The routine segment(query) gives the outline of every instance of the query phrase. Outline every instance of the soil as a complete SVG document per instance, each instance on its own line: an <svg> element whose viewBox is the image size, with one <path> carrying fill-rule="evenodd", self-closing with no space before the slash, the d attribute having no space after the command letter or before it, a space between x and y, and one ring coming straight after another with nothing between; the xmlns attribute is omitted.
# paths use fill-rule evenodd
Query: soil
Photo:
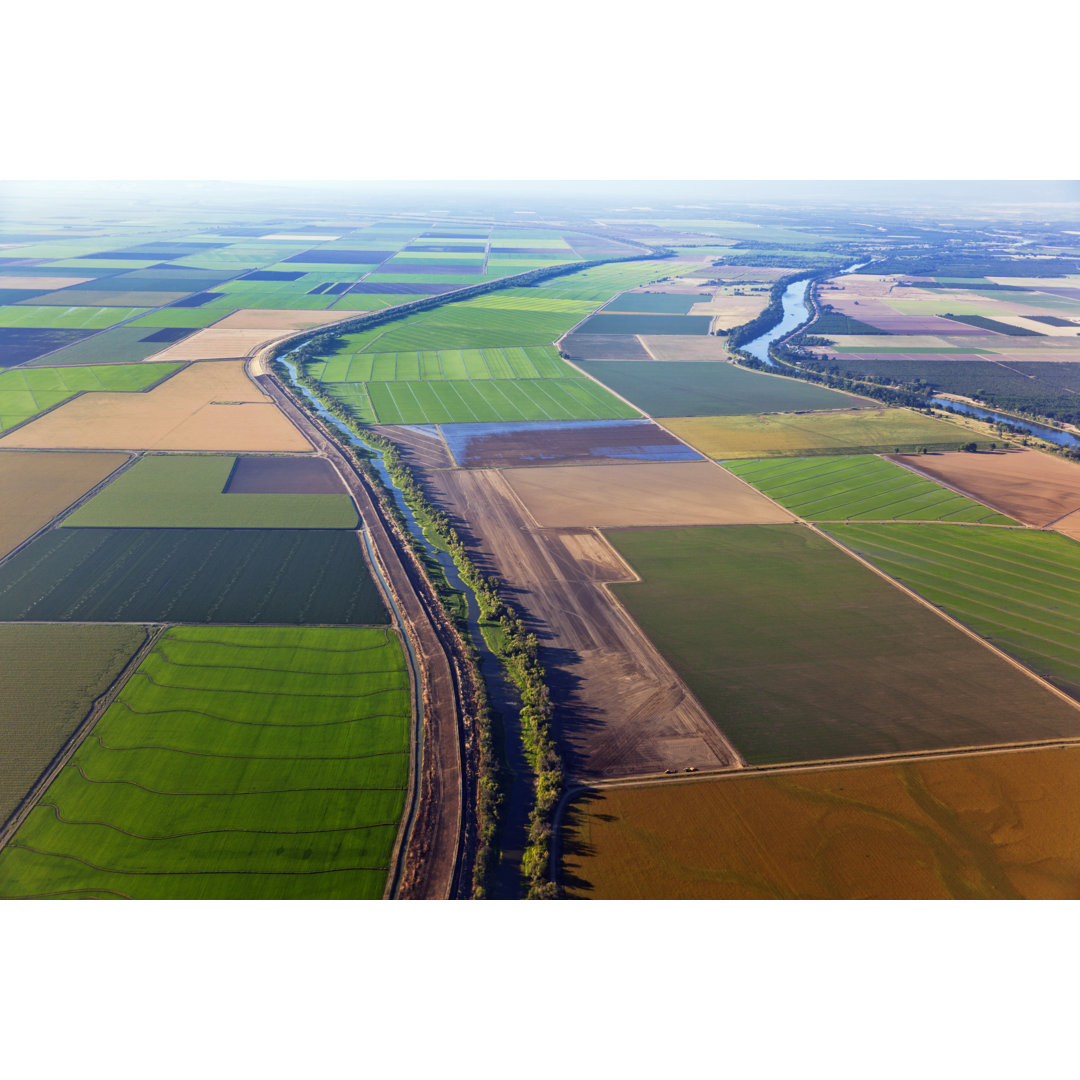
<svg viewBox="0 0 1080 1080"><path fill-rule="evenodd" d="M387 425L375 427L377 432L395 443L408 465L423 469L437 469L452 468L454 464L451 458L450 453L437 428L433 426L404 426Z"/></svg>
<svg viewBox="0 0 1080 1080"><path fill-rule="evenodd" d="M268 309L240 309L214 324L213 330L283 330L304 329L342 320L348 313L336 311Z"/></svg>
<svg viewBox="0 0 1080 1080"><path fill-rule="evenodd" d="M721 768L738 764L738 757L668 663L602 584L634 576L604 538L586 529L535 529L501 472L456 470L431 474L434 500L456 519L455 525L484 574L495 574L505 583L507 599L518 609L539 638L556 709L558 735L569 775L585 778L634 776L690 767Z"/></svg>
<svg viewBox="0 0 1080 1080"><path fill-rule="evenodd" d="M892 460L922 473L1011 516L1028 525L1043 527L1080 509L1080 465L1034 450L1003 450L977 453L958 452L922 455L888 455ZM1068 528L1075 528L1075 518Z"/></svg>
<svg viewBox="0 0 1080 1080"><path fill-rule="evenodd" d="M180 362L244 357L250 355L260 346L272 340L273 336L262 329L225 329L215 326L199 331L188 338L148 358L148 362L176 361Z"/></svg>
<svg viewBox="0 0 1080 1080"><path fill-rule="evenodd" d="M223 493L266 494L340 494L346 491L341 478L327 459L316 457L237 457Z"/></svg>
<svg viewBox="0 0 1080 1080"><path fill-rule="evenodd" d="M610 527L780 523L794 521L794 517L728 471L711 462L692 462L611 464L587 467L577 466L508 470L502 475L539 525L554 527Z"/></svg>

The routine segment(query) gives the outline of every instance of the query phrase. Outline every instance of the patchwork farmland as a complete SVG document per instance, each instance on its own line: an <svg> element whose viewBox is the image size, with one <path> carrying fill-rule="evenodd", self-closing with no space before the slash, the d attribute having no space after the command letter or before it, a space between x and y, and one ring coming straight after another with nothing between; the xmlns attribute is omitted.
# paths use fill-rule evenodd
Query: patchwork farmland
<svg viewBox="0 0 1080 1080"><path fill-rule="evenodd" d="M190 219L148 209L138 220L69 219L0 228L0 497L0 632L17 676L0 689L8 823L0 826L0 896L345 898L393 896L887 897L1080 896L1060 813L1068 814L1067 766L1080 736L1080 669L1072 607L1080 497L1076 463L1031 449L984 452L1006 435L908 408L930 389L1071 415L1080 322L1080 244L1040 233L1004 257L1005 232L944 241L905 221L887 235L856 223L768 222L695 210L568 213L556 223L498 213L239 211ZM792 275L814 276L819 317L791 341L804 379L741 366L732 345ZM325 426L303 410L276 353L292 349L304 383L330 410ZM370 452L337 425L390 450L380 497ZM570 786L586 790L560 821L554 806ZM481 648L490 719L468 642ZM559 275L503 285L500 278L536 269ZM879 273L828 275L870 257Z"/></svg>

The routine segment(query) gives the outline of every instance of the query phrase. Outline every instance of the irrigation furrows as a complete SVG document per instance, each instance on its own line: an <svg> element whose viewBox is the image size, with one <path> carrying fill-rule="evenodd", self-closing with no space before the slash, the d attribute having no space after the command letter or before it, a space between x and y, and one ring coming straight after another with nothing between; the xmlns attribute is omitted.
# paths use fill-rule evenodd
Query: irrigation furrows
<svg viewBox="0 0 1080 1080"><path fill-rule="evenodd" d="M0 852L11 841L20 826L33 809L120 692L128 680L152 649L158 638L167 627L163 624L148 625L146 639L102 695L96 699L88 713L56 755L50 764L0 830Z"/></svg>

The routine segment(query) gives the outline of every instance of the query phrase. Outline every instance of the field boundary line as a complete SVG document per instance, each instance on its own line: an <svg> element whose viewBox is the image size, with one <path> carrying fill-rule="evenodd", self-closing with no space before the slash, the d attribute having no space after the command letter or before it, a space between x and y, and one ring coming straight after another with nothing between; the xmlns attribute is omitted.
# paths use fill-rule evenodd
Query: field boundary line
<svg viewBox="0 0 1080 1080"><path fill-rule="evenodd" d="M934 604L917 592L871 562L838 539L833 537L813 523L806 522L806 527L824 538L833 545L874 573L956 628L1075 709L1080 711L1080 701L1060 689L1022 662L992 643L962 622Z"/></svg>
<svg viewBox="0 0 1080 1080"><path fill-rule="evenodd" d="M89 710L17 807L0 829L0 852L4 849L54 781L95 727L116 698L171 624L137 624L146 627L146 638L103 693L94 700Z"/></svg>
<svg viewBox="0 0 1080 1080"><path fill-rule="evenodd" d="M897 455L881 454L879 456L909 471L922 478L938 484L990 509L1014 520L1023 528L1048 528L1048 525L1038 526L1029 525L1013 515L984 499L964 490L958 486L942 480L928 473L924 473L911 464L897 460ZM1080 505L1076 508L1080 511Z"/></svg>

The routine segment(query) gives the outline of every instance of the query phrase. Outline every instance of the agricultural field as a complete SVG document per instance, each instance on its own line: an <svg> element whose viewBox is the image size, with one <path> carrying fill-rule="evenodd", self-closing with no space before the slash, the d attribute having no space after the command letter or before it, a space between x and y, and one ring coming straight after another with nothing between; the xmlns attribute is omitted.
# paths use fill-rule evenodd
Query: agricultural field
<svg viewBox="0 0 1080 1080"><path fill-rule="evenodd" d="M560 876L569 899L1080 899L1080 860L1072 824L1080 810L1079 749L1050 748L997 754L951 756L935 760L596 791L574 801L563 826Z"/></svg>
<svg viewBox="0 0 1080 1080"><path fill-rule="evenodd" d="M47 359L49 356L93 335L93 331L11 328L0 328L0 369L12 367L40 358Z"/></svg>
<svg viewBox="0 0 1080 1080"><path fill-rule="evenodd" d="M891 525L830 525L827 532L890 574L1069 693L1080 698L1080 544L1065 536L1029 529L974 529L945 525L932 527L899 524Z"/></svg>
<svg viewBox="0 0 1080 1080"><path fill-rule="evenodd" d="M845 410L873 407L871 401L798 381L748 370L729 364L673 361L659 362L590 361L578 365L585 371L652 416L732 416L753 413L811 410Z"/></svg>
<svg viewBox="0 0 1080 1080"><path fill-rule="evenodd" d="M0 504L4 509L0 519L0 556L4 555L35 533L101 481L129 460L127 454L76 453L22 451L0 452Z"/></svg>
<svg viewBox="0 0 1080 1080"><path fill-rule="evenodd" d="M344 482L331 463L326 458L270 456L240 456L236 460L223 491L229 494L284 495L333 495L348 494Z"/></svg>
<svg viewBox="0 0 1080 1080"><path fill-rule="evenodd" d="M127 393L146 391L179 370L179 364L119 365L54 368L20 368L0 372L0 431L11 428L82 393L104 391L121 391Z"/></svg>
<svg viewBox="0 0 1080 1080"><path fill-rule="evenodd" d="M504 478L534 520L541 527L604 527L774 523L792 521L792 516L728 472L707 461L690 462L622 463L587 466L577 465L506 470Z"/></svg>
<svg viewBox="0 0 1080 1080"><path fill-rule="evenodd" d="M613 530L605 534L642 581L609 586L680 674L748 764L770 764L947 749L1080 736L1080 713L998 656L843 553L823 537L799 525L750 525L685 529ZM1013 535L1009 530L940 525L838 526L829 530L842 538L854 530L913 531L931 544L940 532L958 533L961 546Z"/></svg>
<svg viewBox="0 0 1080 1080"><path fill-rule="evenodd" d="M712 336L699 337L684 335L671 337L661 336L647 336L639 339L646 353L646 358L663 362L727 362L730 366L730 358L724 338Z"/></svg>
<svg viewBox="0 0 1080 1080"><path fill-rule="evenodd" d="M433 429L436 437L444 440L456 463L464 467L515 467L625 460L656 461L701 461L702 456L651 420L633 420L568 421L556 424L542 423L462 424L446 425Z"/></svg>
<svg viewBox="0 0 1080 1080"><path fill-rule="evenodd" d="M164 348L151 358L155 361L187 362L218 359L231 359L251 355L261 346L278 336L275 332L262 329L225 329L214 326L200 330L176 344Z"/></svg>
<svg viewBox="0 0 1080 1080"><path fill-rule="evenodd" d="M64 527L83 528L356 529L359 523L356 508L347 494L289 494L243 493L232 490L230 482L237 459L230 456L188 456L145 456L64 521Z"/></svg>
<svg viewBox="0 0 1080 1080"><path fill-rule="evenodd" d="M628 580L634 573L597 531L584 529L534 529L508 485L505 471L458 469L430 473L433 501L450 515L483 574L496 574L544 646L544 659L555 712L560 749L569 775L592 778L650 774L670 768L700 767L725 768L738 760L728 741L640 627L613 598L607 583Z"/></svg>
<svg viewBox="0 0 1080 1080"><path fill-rule="evenodd" d="M972 440L988 447L988 440L974 440L966 428L904 409L867 409L858 411L798 414L715 416L690 416L663 420L664 426L709 457L720 459L831 455L840 453L917 452L924 448L931 450L957 450Z"/></svg>
<svg viewBox="0 0 1080 1080"><path fill-rule="evenodd" d="M0 737L5 751L0 757L0 823L9 817L90 710L92 705L109 687L146 638L145 628L136 626L22 625L0 624L0 649L4 658L4 677L0 682Z"/></svg>
<svg viewBox="0 0 1080 1080"><path fill-rule="evenodd" d="M623 293L602 308L603 313L625 312L688 315L695 304L707 302L711 299L711 293L672 293L647 291Z"/></svg>
<svg viewBox="0 0 1080 1080"><path fill-rule="evenodd" d="M1080 465L1036 450L1003 449L990 452L896 456L895 460L971 497L994 507L1027 525L1045 527L1054 523L1065 525L1080 508Z"/></svg>
<svg viewBox="0 0 1080 1080"><path fill-rule="evenodd" d="M350 409L359 421L380 424L430 424L637 418L639 412L590 379L578 377L523 380L491 379L460 381L344 383L324 383L326 390Z"/></svg>
<svg viewBox="0 0 1080 1080"><path fill-rule="evenodd" d="M61 528L47 532L0 566L0 621L153 622L327 624L384 624L388 616L363 560L358 534L343 529Z"/></svg>
<svg viewBox="0 0 1080 1080"><path fill-rule="evenodd" d="M87 392L0 439L0 448L144 449L237 452L310 451L310 445L245 374L243 361L217 361L190 364L145 394ZM149 382L156 381L158 364L143 364L124 369L138 374ZM71 367L64 372L87 370Z"/></svg>
<svg viewBox="0 0 1080 1080"><path fill-rule="evenodd" d="M144 308L53 306L9 306L0 308L0 327L15 328L36 328L82 330L94 330L105 329L144 313Z"/></svg>
<svg viewBox="0 0 1080 1080"><path fill-rule="evenodd" d="M1015 526L1013 519L877 456L853 455L849 456L734 461L725 464L731 471L804 519L816 521L865 520L898 520L943 521Z"/></svg>
<svg viewBox="0 0 1080 1080"><path fill-rule="evenodd" d="M399 639L385 630L178 626L167 630L0 856L0 896L160 899L378 899L383 895L407 787L410 704L409 680Z"/></svg>
<svg viewBox="0 0 1080 1080"><path fill-rule="evenodd" d="M398 353L349 350L357 338L366 344L371 340L369 334L345 335L343 347L325 359L305 365L308 374L322 382L367 382L566 378L580 377L580 373L559 357L557 351L550 346L515 347L468 350L446 350Z"/></svg>
<svg viewBox="0 0 1080 1080"><path fill-rule="evenodd" d="M615 313L610 315L604 311L594 315L581 324L579 332L587 334L652 335L704 335L710 332L711 316Z"/></svg>

